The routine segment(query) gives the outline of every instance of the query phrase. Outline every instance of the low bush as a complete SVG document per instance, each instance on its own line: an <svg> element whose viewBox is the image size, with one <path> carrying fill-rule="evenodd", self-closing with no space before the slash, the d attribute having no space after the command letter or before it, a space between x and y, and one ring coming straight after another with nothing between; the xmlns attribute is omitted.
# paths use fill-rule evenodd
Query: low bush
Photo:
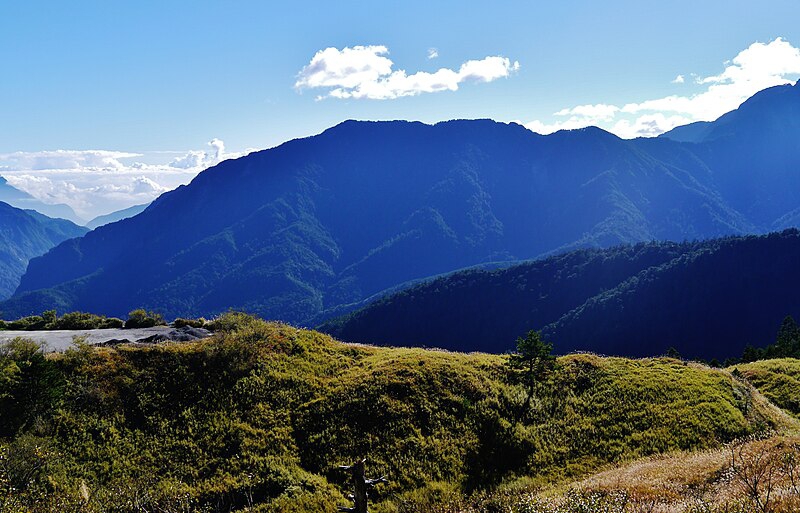
<svg viewBox="0 0 800 513"><path fill-rule="evenodd" d="M11 321L0 321L0 329L16 331L38 331L61 330L81 330L122 328L124 324L121 319L80 312L69 312L58 318L55 310L49 310L40 315L30 316Z"/></svg>
<svg viewBox="0 0 800 513"><path fill-rule="evenodd" d="M174 328L190 327L195 328L205 328L209 322L203 318L194 319L176 318L172 324Z"/></svg>
<svg viewBox="0 0 800 513"><path fill-rule="evenodd" d="M143 309L137 309L129 312L128 317L124 324L124 329L148 328L156 326L167 325L166 322L160 314L150 311L149 312Z"/></svg>
<svg viewBox="0 0 800 513"><path fill-rule="evenodd" d="M33 331L46 329L46 320L41 316L28 316L12 321L6 321L7 329L13 331Z"/></svg>

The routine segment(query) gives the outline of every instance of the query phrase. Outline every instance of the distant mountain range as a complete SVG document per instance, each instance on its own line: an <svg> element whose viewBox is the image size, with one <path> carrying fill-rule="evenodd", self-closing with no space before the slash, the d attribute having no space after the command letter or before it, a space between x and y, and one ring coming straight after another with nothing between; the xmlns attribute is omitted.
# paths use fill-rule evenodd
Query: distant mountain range
<svg viewBox="0 0 800 513"><path fill-rule="evenodd" d="M78 216L71 207L65 204L49 204L38 200L29 194L14 187L9 184L6 179L0 176L0 202L4 202L15 207L28 210L34 210L49 217L69 220L76 224L83 224L85 221Z"/></svg>
<svg viewBox="0 0 800 513"><path fill-rule="evenodd" d="M137 215L146 209L150 205L149 204L136 205L114 212L96 217L84 225L89 229L93 230L101 226L129 218Z"/></svg>
<svg viewBox="0 0 800 513"><path fill-rule="evenodd" d="M48 250L67 239L83 236L88 230L64 219L52 219L32 210L22 210L11 206L4 202L0 202L0 298L5 299L12 295L26 269L29 260L34 257L42 255Z"/></svg>
<svg viewBox="0 0 800 513"><path fill-rule="evenodd" d="M800 116L800 86L779 86L760 92L734 112L691 132L676 130L656 139L623 140L596 127L541 136L520 126L484 120L443 122L432 126L413 122L345 122L318 135L224 162L200 174L191 184L160 196L144 213L97 229L82 238L66 242L31 263L14 298L0 305L0 310L20 315L51 307L120 315L139 305L158 310L167 316L210 315L233 308L300 324L314 324L401 284L481 263L517 261L585 247L604 247L641 241L706 239L731 234L761 233L795 224L800 214Z"/></svg>
<svg viewBox="0 0 800 513"><path fill-rule="evenodd" d="M541 330L559 353L582 350L612 355L646 356L665 353L671 346L687 357L722 358L740 356L747 344L762 346L772 342L783 317L788 314L800 318L800 232L789 230L771 235L732 237L700 242L668 243L650 242L604 249L580 250L499 270L465 270L424 283L388 296L346 316L326 322L319 328L343 340L393 345L433 346L462 351L504 352L514 348L515 338L532 329Z"/></svg>

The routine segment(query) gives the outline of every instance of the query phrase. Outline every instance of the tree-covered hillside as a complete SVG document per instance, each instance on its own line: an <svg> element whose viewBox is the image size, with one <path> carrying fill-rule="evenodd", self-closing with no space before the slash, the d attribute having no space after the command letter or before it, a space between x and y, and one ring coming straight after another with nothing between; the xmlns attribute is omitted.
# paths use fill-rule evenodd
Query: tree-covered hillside
<svg viewBox="0 0 800 513"><path fill-rule="evenodd" d="M229 314L219 322L223 333L207 341L142 347L126 346L96 348L81 346L62 354L43 355L35 346L20 340L0 349L0 510L6 511L223 511L328 512L345 503L346 476L336 468L367 455L370 474L387 475L390 483L376 487L371 512L430 511L446 497L479 497L522 482L528 486L578 478L614 462L676 450L708 449L738 437L787 426L787 420L753 389L724 371L671 359L634 360L577 355L559 358L554 369L536 381L533 400L527 400L527 386L518 382L504 356L346 345L321 334Z"/></svg>
<svg viewBox="0 0 800 513"><path fill-rule="evenodd" d="M665 353L671 346L687 357L714 358L740 357L746 345L764 346L772 341L784 315L800 313L800 297L794 292L800 288L800 234L796 229L768 235L737 237L690 243L645 243L602 250L583 250L497 270L469 270L432 280L378 300L360 310L321 325L321 329L344 340L397 345L435 346L456 350L502 352L509 350L515 337L531 329L541 329L559 352L594 351L606 354L641 356Z"/></svg>

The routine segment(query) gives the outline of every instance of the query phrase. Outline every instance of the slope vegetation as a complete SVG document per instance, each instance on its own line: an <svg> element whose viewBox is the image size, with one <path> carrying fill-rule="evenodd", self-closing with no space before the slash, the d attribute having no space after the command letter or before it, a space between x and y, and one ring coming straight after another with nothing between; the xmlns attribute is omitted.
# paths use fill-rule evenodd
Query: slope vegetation
<svg viewBox="0 0 800 513"><path fill-rule="evenodd" d="M800 360L791 358L782 358L755 362L739 365L735 367L745 378L755 386L771 401L796 417L800 418Z"/></svg>
<svg viewBox="0 0 800 513"><path fill-rule="evenodd" d="M669 451L719 447L720 443L767 429L783 429L788 421L753 389L724 371L670 359L631 360L579 354L560 358L556 370L536 386L534 401L526 401L526 388L514 383L504 356L346 345L317 333L228 314L219 322L225 333L201 342L143 347L92 348L85 345L63 354L41 355L33 345L18 340L0 352L0 487L14 487L10 509L33 511L244 511L330 511L344 502L345 477L335 467L368 455L370 473L389 475L390 483L375 490L373 511L425 511L445 494L478 495L524 477L527 483L545 483L577 478L610 464Z"/></svg>

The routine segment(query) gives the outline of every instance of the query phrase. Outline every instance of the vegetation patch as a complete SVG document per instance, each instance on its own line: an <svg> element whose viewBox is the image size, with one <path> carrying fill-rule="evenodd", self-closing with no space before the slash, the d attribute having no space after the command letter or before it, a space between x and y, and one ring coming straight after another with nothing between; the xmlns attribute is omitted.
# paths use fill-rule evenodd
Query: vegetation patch
<svg viewBox="0 0 800 513"><path fill-rule="evenodd" d="M735 367L741 375L756 387L762 394L779 407L789 412L796 417L800 417L800 360L793 358L777 359L753 362L739 365Z"/></svg>
<svg viewBox="0 0 800 513"><path fill-rule="evenodd" d="M64 353L43 355L32 343L19 340L5 346L0 356L0 417L5 419L0 445L0 511L312 511L335 511L349 485L337 467L367 456L370 475L388 475L389 483L375 490L371 512L438 511L431 505L498 495L522 482L531 488L574 480L612 465L670 451L706 449L782 425L780 416L753 388L724 371L667 358L635 360L580 354L558 358L552 368L532 384L509 365L509 356L347 345L322 334L230 313L218 320L219 332L209 340L139 347L95 348L80 344Z"/></svg>

